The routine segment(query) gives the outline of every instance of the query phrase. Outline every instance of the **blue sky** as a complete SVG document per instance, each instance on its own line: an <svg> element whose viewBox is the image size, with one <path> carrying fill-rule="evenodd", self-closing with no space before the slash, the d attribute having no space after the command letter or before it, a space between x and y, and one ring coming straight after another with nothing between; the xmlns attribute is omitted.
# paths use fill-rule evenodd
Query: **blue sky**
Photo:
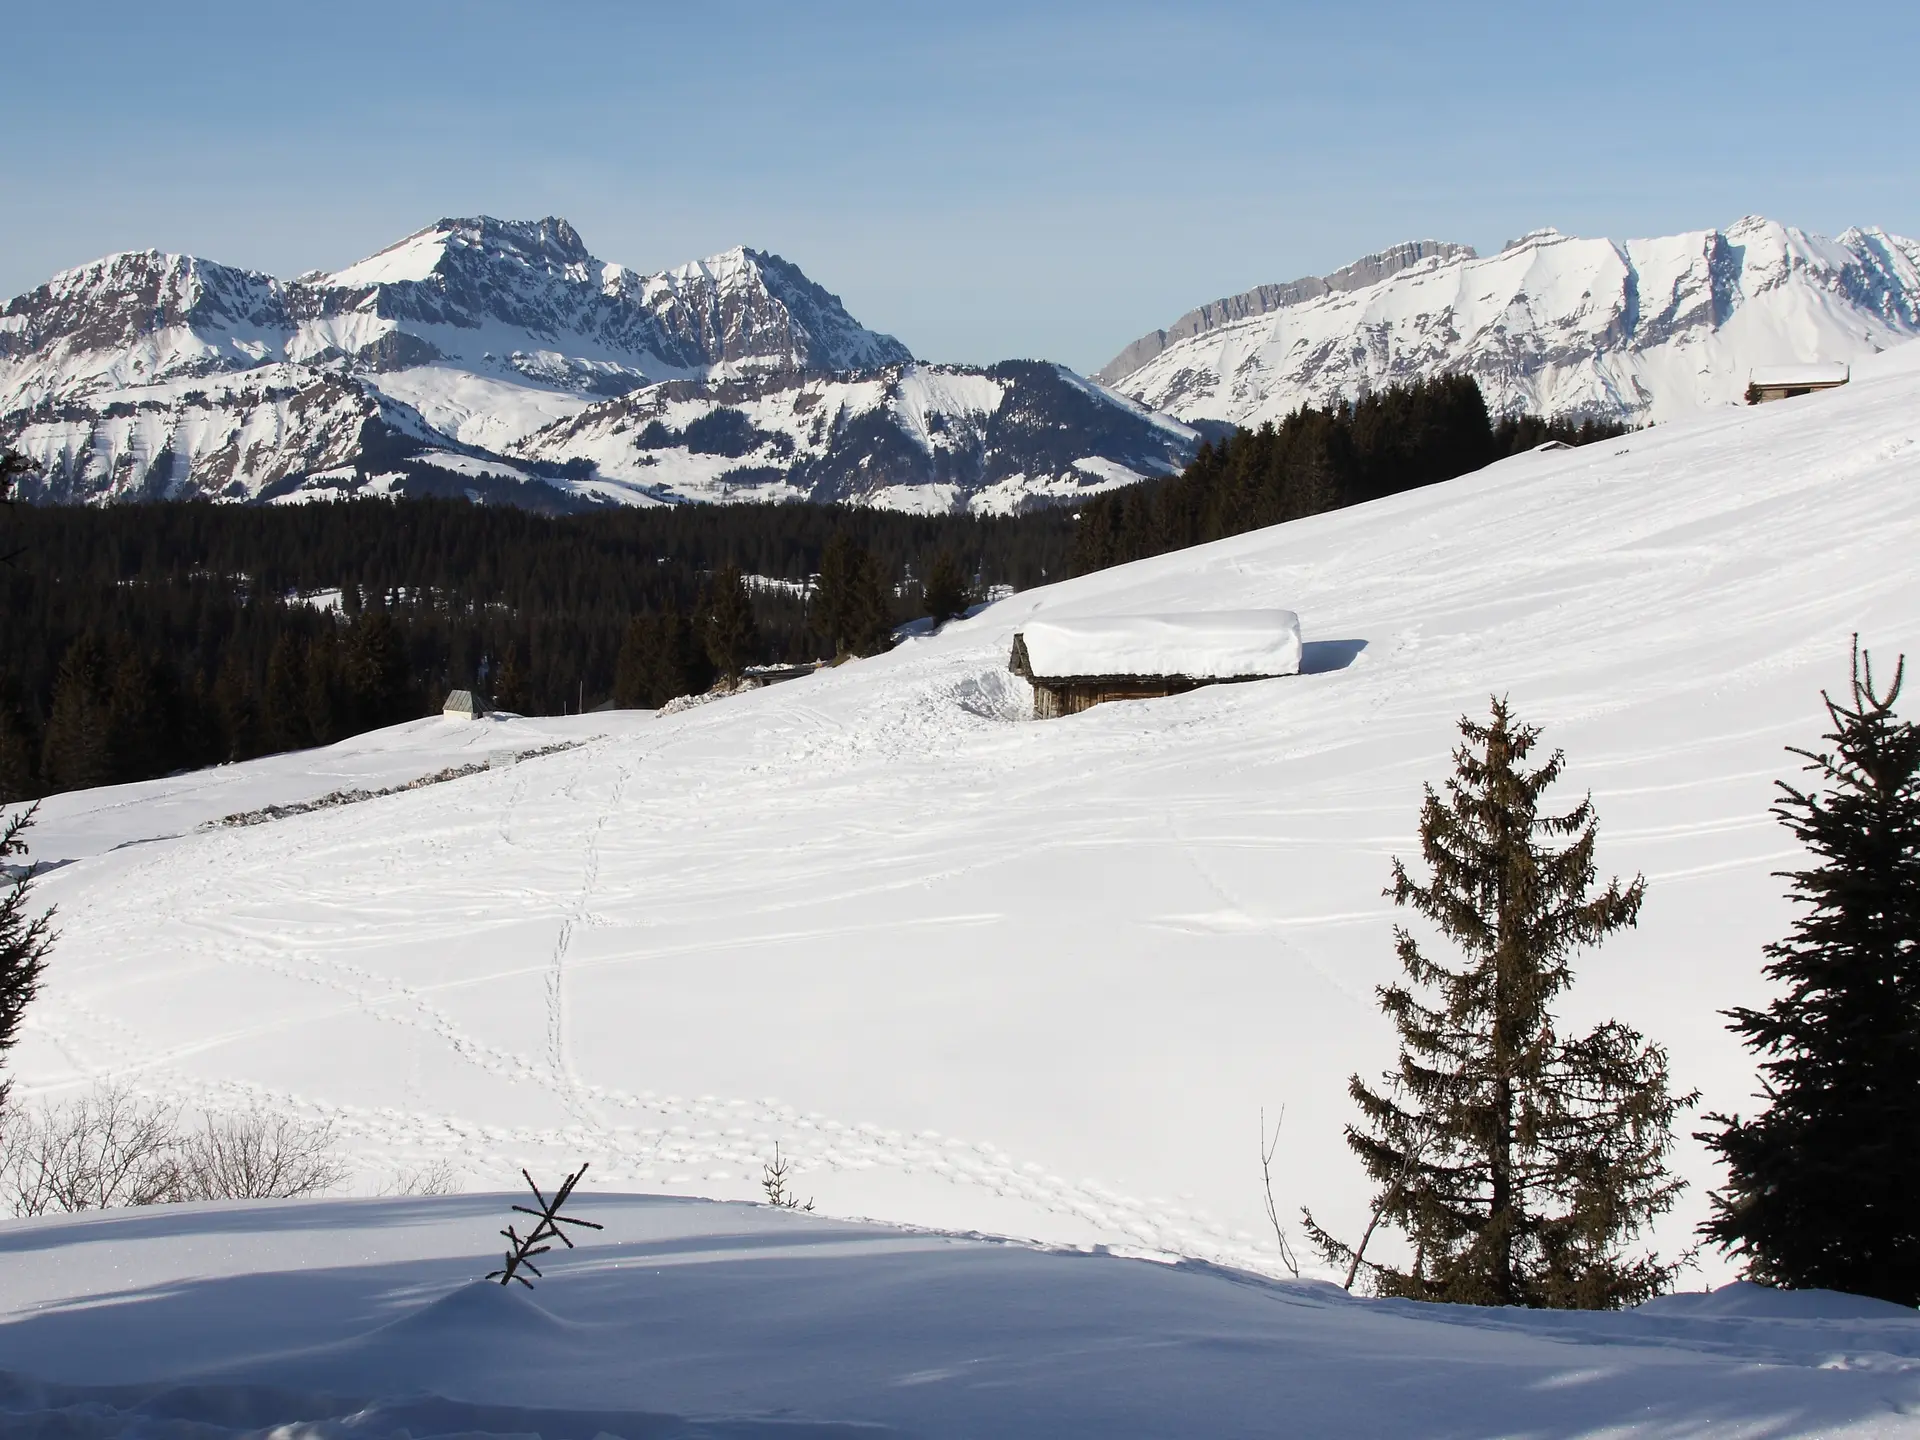
<svg viewBox="0 0 1920 1440"><path fill-rule="evenodd" d="M360 3L6 3L0 111L0 294L18 294L59 269L116 249L158 246L285 274L342 265L446 214L566 215L600 257L653 269L743 243L782 253L925 358L966 362L1039 355L1092 370L1138 334L1222 293L1329 269L1400 239L1435 236L1491 248L1537 225L1621 237L1711 226L1753 211L1828 234L1856 222L1920 234L1920 7L1637 4L1433 5L826 4Z"/></svg>

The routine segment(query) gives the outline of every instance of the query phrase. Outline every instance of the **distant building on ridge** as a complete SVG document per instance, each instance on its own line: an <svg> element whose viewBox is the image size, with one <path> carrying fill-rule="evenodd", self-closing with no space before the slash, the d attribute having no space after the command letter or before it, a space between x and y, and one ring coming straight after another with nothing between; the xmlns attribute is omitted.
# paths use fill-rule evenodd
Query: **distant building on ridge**
<svg viewBox="0 0 1920 1440"><path fill-rule="evenodd" d="M451 690L443 707L444 717L468 720L483 718L488 712L488 708L476 692L464 689Z"/></svg>

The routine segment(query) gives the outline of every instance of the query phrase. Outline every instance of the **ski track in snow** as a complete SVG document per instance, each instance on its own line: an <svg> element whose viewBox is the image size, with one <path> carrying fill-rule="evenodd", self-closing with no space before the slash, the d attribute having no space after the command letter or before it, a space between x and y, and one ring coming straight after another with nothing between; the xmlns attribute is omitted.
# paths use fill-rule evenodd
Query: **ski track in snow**
<svg viewBox="0 0 1920 1440"><path fill-rule="evenodd" d="M1568 1023L1618 1014L1672 1049L1676 1083L1706 1090L1705 1109L1746 1106L1753 1070L1717 1012L1759 998L1758 951L1791 914L1772 875L1794 852L1766 812L1789 745L1819 734L1818 689L1842 684L1853 629L1878 653L1920 652L1920 588L1909 563L1920 528L1920 350L1861 367L1847 390L1516 460L1449 484L1019 595L891 654L667 718L631 713L460 726L432 719L310 754L48 802L35 854L74 861L45 878L65 934L13 1062L20 1094L66 1095L107 1076L196 1109L252 1104L331 1121L363 1184L438 1158L476 1185L592 1160L594 1181L751 1199L776 1140L826 1211L1193 1256L1272 1271L1252 1140L1257 1111L1287 1106L1282 1209L1305 1202L1342 1228L1364 1211L1365 1188L1341 1141L1347 1074L1384 1068L1393 1051L1371 993L1391 973L1389 857L1411 855L1421 784L1442 779L1457 717L1503 691L1569 755L1567 799L1591 787L1602 818L1602 871L1650 878L1643 926L1581 962ZM1309 643L1365 641L1341 668L1030 724L1030 692L1003 667L1023 617L1265 606L1297 608ZM479 753L564 737L586 745L429 787L239 830L194 831L193 817L327 792L358 763L400 781ZM1715 1174L1684 1137L1675 1157L1695 1189L1657 1238L1681 1249Z"/></svg>

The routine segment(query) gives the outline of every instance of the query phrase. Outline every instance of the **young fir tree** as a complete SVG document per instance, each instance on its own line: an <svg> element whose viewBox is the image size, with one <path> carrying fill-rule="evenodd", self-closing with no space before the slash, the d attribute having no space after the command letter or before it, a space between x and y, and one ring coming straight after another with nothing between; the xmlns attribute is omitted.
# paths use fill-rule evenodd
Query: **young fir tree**
<svg viewBox="0 0 1920 1440"><path fill-rule="evenodd" d="M33 797L37 793L31 749L25 729L16 719L13 709L0 696L0 804L17 803Z"/></svg>
<svg viewBox="0 0 1920 1440"><path fill-rule="evenodd" d="M884 648L893 626L892 612L879 566L870 552L841 531L830 538L824 548L812 611L813 625L835 656L873 654Z"/></svg>
<svg viewBox="0 0 1920 1440"><path fill-rule="evenodd" d="M1346 1136L1376 1184L1375 1220L1402 1231L1411 1254L1404 1266L1366 1262L1377 1294L1448 1302L1564 1308L1610 1308L1636 1303L1666 1288L1676 1268L1625 1249L1683 1188L1665 1169L1673 1115L1693 1098L1670 1095L1665 1052L1613 1021L1579 1039L1563 1040L1554 1026L1551 1004L1572 982L1571 954L1636 921L1645 888L1641 878L1595 891L1597 821L1589 798L1560 814L1542 813L1541 796L1563 774L1563 753L1529 767L1539 730L1516 722L1505 701L1495 699L1488 724L1460 721L1463 736L1444 798L1428 786L1420 822L1421 846L1432 878L1420 883L1396 860L1388 894L1429 921L1464 954L1458 969L1429 957L1403 927L1394 932L1406 982L1380 987L1380 1003L1401 1034L1399 1066L1377 1090L1354 1075L1349 1088L1365 1119ZM1372 1227L1354 1248L1334 1239L1307 1215L1307 1229L1330 1263L1357 1270Z"/></svg>
<svg viewBox="0 0 1920 1440"><path fill-rule="evenodd" d="M114 774L110 748L109 699L104 646L91 634L83 634L70 643L62 658L55 683L52 706L44 736L41 769L48 790L59 792L110 784Z"/></svg>
<svg viewBox="0 0 1920 1440"><path fill-rule="evenodd" d="M1904 656L1883 696L1855 640L1850 702L1823 697L1833 726L1821 751L1795 749L1819 783L1808 790L1783 782L1774 814L1813 855L1811 867L1784 874L1803 909L1788 938L1767 946L1766 975L1786 989L1764 1009L1727 1012L1745 1043L1760 1055L1768 1107L1751 1120L1712 1114L1721 1129L1698 1136L1725 1158L1730 1178L1702 1232L1745 1258L1751 1279L1788 1288L1827 1288L1880 1297L1910 1307L1920 1303L1920 728L1893 716L1903 677Z"/></svg>
<svg viewBox="0 0 1920 1440"><path fill-rule="evenodd" d="M305 648L292 633L282 633L275 641L267 666L262 707L263 738L268 749L275 752L301 749L313 744L313 730L309 715L309 683L305 660Z"/></svg>
<svg viewBox="0 0 1920 1440"><path fill-rule="evenodd" d="M923 609L937 627L949 620L965 615L968 603L968 589L967 580L952 552L943 549L936 554L929 566L923 590Z"/></svg>
<svg viewBox="0 0 1920 1440"><path fill-rule="evenodd" d="M700 628L707 652L719 674L729 682L737 682L745 666L752 662L759 648L760 638L750 596L739 568L730 562L714 579L701 610Z"/></svg>
<svg viewBox="0 0 1920 1440"><path fill-rule="evenodd" d="M531 683L521 660L518 643L510 643L505 656L493 677L493 704L499 709L512 714L524 715L533 713L534 704Z"/></svg>
<svg viewBox="0 0 1920 1440"><path fill-rule="evenodd" d="M19 866L4 892L0 892L0 1057L13 1047L24 1011L36 994L45 959L53 941L50 910L35 917L27 909L34 871L30 865ZM33 821L37 807L17 812L0 823L0 866L6 866L10 857L26 857L28 847L22 837ZM0 1081L0 1109L4 1106L11 1081Z"/></svg>

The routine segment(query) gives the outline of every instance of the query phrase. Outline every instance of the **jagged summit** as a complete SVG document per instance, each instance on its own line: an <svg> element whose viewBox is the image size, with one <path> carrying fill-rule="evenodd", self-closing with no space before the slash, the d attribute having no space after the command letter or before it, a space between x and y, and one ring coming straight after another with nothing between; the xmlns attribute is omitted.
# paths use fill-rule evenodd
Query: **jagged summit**
<svg viewBox="0 0 1920 1440"><path fill-rule="evenodd" d="M1755 366L1853 360L1920 335L1920 243L1876 229L1851 228L1832 240L1752 214L1723 228L1621 243L1535 229L1485 258L1462 246L1441 246L1414 256L1403 246L1351 268L1354 283L1283 295L1274 287L1274 303L1207 307L1136 343L1101 374L1122 393L1187 420L1258 424L1304 405L1350 400L1385 386L1444 373L1470 373L1497 411L1655 422L1739 399Z"/></svg>
<svg viewBox="0 0 1920 1440"><path fill-rule="evenodd" d="M485 215L468 218L445 218L350 266L317 279L317 283L328 287L355 288L401 281L423 281L457 256L476 251L489 262L516 263L549 275L579 280L599 264L587 249L579 234L567 220L552 216L536 221L504 221Z"/></svg>
<svg viewBox="0 0 1920 1440"><path fill-rule="evenodd" d="M838 297L779 255L742 246L652 274L598 259L566 219L507 221L484 215L442 219L349 266L288 281L187 256L132 251L68 271L7 305L0 319L0 441L22 447L46 474L38 498L75 502L208 495L243 501L300 493L452 493L541 507L809 496L912 509L1017 508L1176 469L1191 449L1192 431L1043 365L954 374L919 368L901 341L860 325ZM631 420L673 429L674 442L639 444Z"/></svg>

